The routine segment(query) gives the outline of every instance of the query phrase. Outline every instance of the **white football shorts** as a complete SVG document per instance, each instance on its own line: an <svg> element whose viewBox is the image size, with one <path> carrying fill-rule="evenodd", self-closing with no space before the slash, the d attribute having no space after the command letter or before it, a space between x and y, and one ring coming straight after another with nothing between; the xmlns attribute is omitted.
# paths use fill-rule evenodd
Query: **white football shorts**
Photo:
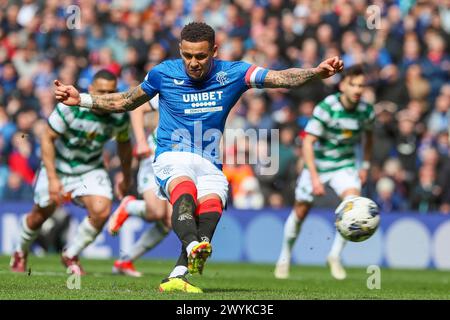
<svg viewBox="0 0 450 320"><path fill-rule="evenodd" d="M168 186L173 179L183 176L188 176L193 180L197 188L198 198L204 197L209 194L217 194L222 201L223 208L225 207L228 193L228 182L222 171L211 162L197 154L188 152L181 152L174 151L163 153L158 156L153 164L153 168L157 179L156 180L159 186L159 195L169 200L168 190Z"/></svg>
<svg viewBox="0 0 450 320"><path fill-rule="evenodd" d="M336 193L340 197L342 196L343 192L349 189L361 189L361 183L358 172L355 168L344 168L339 170L323 173L319 173L320 180L324 185L328 184ZM297 183L295 191L295 201L311 203L314 201L312 181L310 172L306 167L297 179Z"/></svg>
<svg viewBox="0 0 450 320"><path fill-rule="evenodd" d="M112 200L113 198L113 194L111 182L107 173L104 169L96 169L80 175L65 175L58 173L58 176L63 186L64 193L70 193L72 200L81 205L76 199L78 197L92 195L102 196ZM44 166L42 166L35 181L34 192L34 202L42 208L44 208L50 205L49 184L46 170Z"/></svg>

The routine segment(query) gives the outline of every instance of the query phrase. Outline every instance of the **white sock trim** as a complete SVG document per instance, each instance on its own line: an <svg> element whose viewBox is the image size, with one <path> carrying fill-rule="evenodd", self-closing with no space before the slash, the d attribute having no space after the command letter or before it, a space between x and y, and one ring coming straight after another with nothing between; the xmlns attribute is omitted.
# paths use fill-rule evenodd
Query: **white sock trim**
<svg viewBox="0 0 450 320"><path fill-rule="evenodd" d="M347 242L347 240L345 240L339 232L336 232L335 237L333 242L332 247L328 255L328 257L334 258L338 258L339 259L344 248Z"/></svg>
<svg viewBox="0 0 450 320"><path fill-rule="evenodd" d="M37 237L39 233L41 228L39 228L35 230L30 229L27 223L27 219L28 215L24 215L21 220L21 224L22 230L20 234L19 242L16 247L16 250L21 252L26 253L29 251L30 247Z"/></svg>
<svg viewBox="0 0 450 320"><path fill-rule="evenodd" d="M146 204L144 200L132 200L128 202L125 207L126 211L131 215L136 216L138 216L142 218L145 218L146 214Z"/></svg>
<svg viewBox="0 0 450 320"><path fill-rule="evenodd" d="M176 277L181 275L185 275L189 269L185 266L179 265L181 266L176 266L170 274L169 277L170 278Z"/></svg>
<svg viewBox="0 0 450 320"><path fill-rule="evenodd" d="M79 255L81 251L94 241L97 236L101 231L96 229L89 221L88 217L85 217L78 227L77 231L75 236L70 243L70 244L65 252L65 255L70 258Z"/></svg>
<svg viewBox="0 0 450 320"><path fill-rule="evenodd" d="M200 243L197 241L192 241L187 247L186 249L187 253L188 257L189 256L192 249L192 248L198 244Z"/></svg>

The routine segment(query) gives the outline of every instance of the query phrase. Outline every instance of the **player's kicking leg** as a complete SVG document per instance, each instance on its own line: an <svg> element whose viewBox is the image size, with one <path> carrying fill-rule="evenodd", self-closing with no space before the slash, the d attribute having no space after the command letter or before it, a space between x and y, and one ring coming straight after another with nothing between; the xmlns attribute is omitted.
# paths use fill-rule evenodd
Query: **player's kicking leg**
<svg viewBox="0 0 450 320"><path fill-rule="evenodd" d="M175 292L177 291L195 293L202 293L201 289L196 287L189 283L185 277L188 272L192 271L193 265L198 266L199 263L192 263L192 253L201 243L199 242L197 222L195 216L197 205L197 188L194 182L188 176L182 176L171 180L168 190L170 194L170 200L173 206L172 221L172 226L174 231L182 243L182 251L176 267L169 276L160 283L159 290L162 292ZM200 255L196 255L197 260L204 256ZM191 260L191 270L188 269L189 265L189 260Z"/></svg>
<svg viewBox="0 0 450 320"><path fill-rule="evenodd" d="M199 272L199 267L203 266L204 262L209 256L212 250L209 242L201 241L198 234L198 223L196 218L197 204L197 188L194 182L188 177L180 177L173 180L169 188L171 202L173 206L172 221L172 227L185 248L188 258L188 271L192 274Z"/></svg>
<svg viewBox="0 0 450 320"><path fill-rule="evenodd" d="M21 229L19 242L11 258L10 267L11 271L16 272L25 272L27 268L27 258L29 251L31 245L37 237L39 233L41 227L44 222L52 215L56 208L56 205L52 204L46 207L42 208L38 205L35 204L32 209L30 213L23 217Z"/></svg>
<svg viewBox="0 0 450 320"><path fill-rule="evenodd" d="M176 291L181 288L169 284L181 281L169 279L183 277L187 274L202 273L206 261L210 256L212 252L210 241L221 215L223 204L225 203L228 190L228 183L222 172L209 161L196 154L184 152L168 152L160 155L156 160L153 165L160 186L169 197L173 207L172 220L172 227L182 244L182 251L176 266L167 279L163 280L160 286L160 291ZM167 181L164 186L163 181Z"/></svg>
<svg viewBox="0 0 450 320"><path fill-rule="evenodd" d="M73 273L82 275L85 274L78 257L82 250L94 241L102 229L108 218L111 208L111 199L103 196L95 195L81 196L81 199L88 212L88 217L85 217L78 228L75 236L63 252L61 258L62 263Z"/></svg>
<svg viewBox="0 0 450 320"><path fill-rule="evenodd" d="M198 224L198 231L201 242L191 250L189 255L187 255L184 247L175 267L168 278L164 279L159 288L160 292L169 291L202 292L202 291L187 281L186 276L189 273L203 273L203 269L206 261L212 253L212 249L210 242L213 236L223 210L222 205L222 201L218 195L211 194L199 199L199 204L196 211ZM186 283L185 288L181 283Z"/></svg>

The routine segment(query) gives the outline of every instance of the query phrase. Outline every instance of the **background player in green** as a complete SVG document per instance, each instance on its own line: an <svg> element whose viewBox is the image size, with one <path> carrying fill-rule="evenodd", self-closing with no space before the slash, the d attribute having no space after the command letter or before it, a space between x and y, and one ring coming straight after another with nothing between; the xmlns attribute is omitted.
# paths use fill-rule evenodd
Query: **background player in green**
<svg viewBox="0 0 450 320"><path fill-rule="evenodd" d="M296 201L293 209L285 224L282 248L275 270L275 277L282 279L288 278L291 258L291 251L300 231L301 226L311 207L315 197L325 195L324 184L328 183L331 187L342 200L351 198L360 195L361 185L365 183L370 165L369 161L372 153L372 127L375 116L372 106L360 100L365 86L366 80L361 65L355 65L344 71L339 86L340 92L328 96L315 107L312 117L305 128L306 134L303 143L303 154L306 166L299 177L295 191ZM346 279L346 273L340 261L340 255L347 241L336 231L335 239L327 259L333 277L340 280ZM362 167L358 172L356 166L355 148L360 141L363 132L365 138Z"/></svg>
<svg viewBox="0 0 450 320"><path fill-rule="evenodd" d="M34 195L34 205L31 212L24 217L18 246L11 259L11 270L15 272L26 272L27 256L30 246L37 236L43 223L52 215L58 205L69 199L82 206L86 207L88 215L80 224L76 234L62 254L62 263L74 273L85 274L79 263L78 256L81 251L93 242L102 229L110 214L113 195L111 183L107 173L103 167L103 145L112 138L116 138L124 179L115 185L115 193L120 199L127 192L130 181L131 161L131 146L129 138L129 118L127 113L119 114L105 113L99 110L90 110L83 108L75 108L59 103L49 117L47 129L41 140L42 156L42 166L35 182ZM115 92L117 83L115 75L104 69L95 74L92 85L88 88L91 94L102 95Z"/></svg>

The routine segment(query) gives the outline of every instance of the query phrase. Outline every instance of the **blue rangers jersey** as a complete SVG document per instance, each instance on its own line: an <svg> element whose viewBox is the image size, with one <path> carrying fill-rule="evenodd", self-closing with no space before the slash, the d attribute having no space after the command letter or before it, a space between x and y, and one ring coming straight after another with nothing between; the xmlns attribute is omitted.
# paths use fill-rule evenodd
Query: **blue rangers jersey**
<svg viewBox="0 0 450 320"><path fill-rule="evenodd" d="M196 153L209 160L221 170L220 151L220 142L224 129L226 119L231 109L243 93L251 87L262 88L268 70L240 61L231 62L214 59L211 69L206 78L200 81L190 78L186 72L182 59L164 61L153 68L147 75L145 79L141 84L141 88L152 98L159 93L159 123L157 131L157 145L155 157L165 152L174 151L180 151Z"/></svg>

